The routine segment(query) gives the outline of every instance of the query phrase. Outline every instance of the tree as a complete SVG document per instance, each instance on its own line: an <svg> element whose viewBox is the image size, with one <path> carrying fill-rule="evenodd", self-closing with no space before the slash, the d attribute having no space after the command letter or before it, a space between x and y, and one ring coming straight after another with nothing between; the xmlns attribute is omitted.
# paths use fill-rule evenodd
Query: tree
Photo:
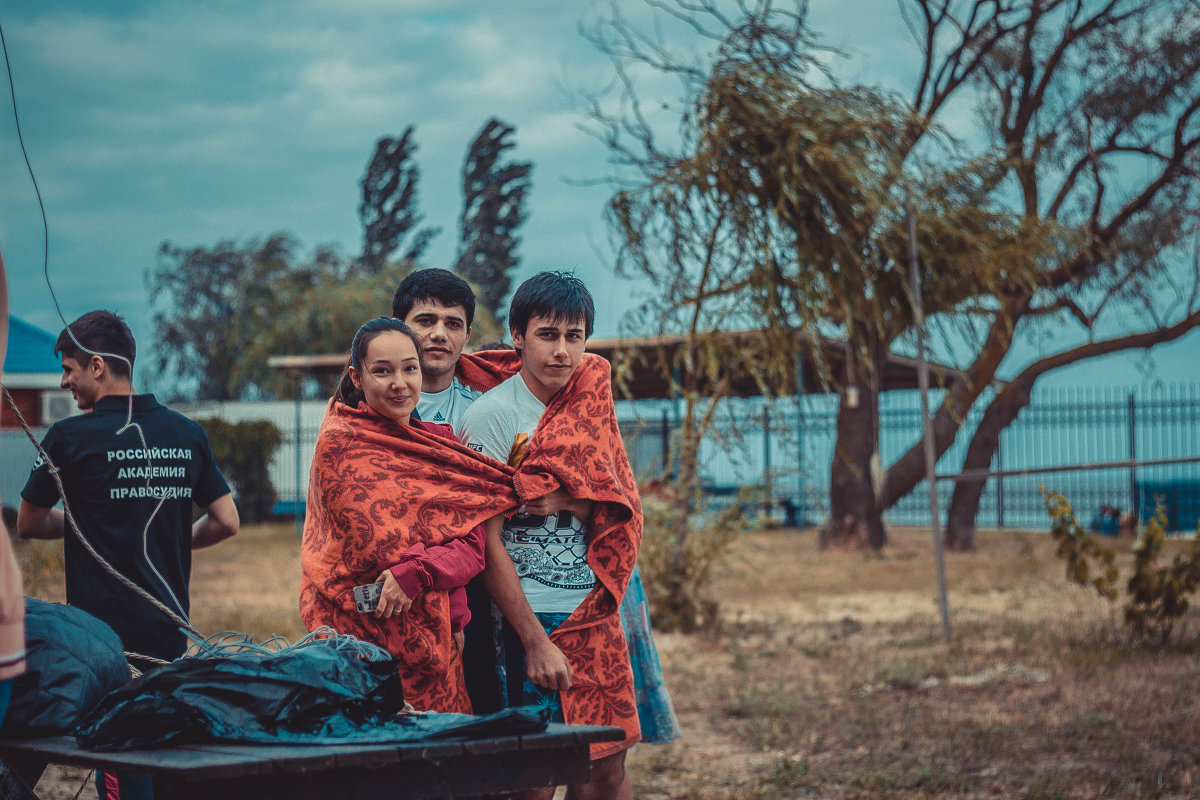
<svg viewBox="0 0 1200 800"><path fill-rule="evenodd" d="M241 355L234 374L240 374L244 370L258 376L258 385L265 391L282 397L295 393L295 376L279 370L263 370L269 357L277 355L348 354L353 336L361 325L372 317L389 315L394 290L412 268L410 261L386 264L378 274L366 275L354 270L329 251L320 251L325 260L316 279L311 284L295 286L279 299L290 311L268 321ZM477 308L472 334L475 342L499 340L502 331L486 308ZM328 398L334 392L336 376L322 383L307 380L301 387L303 397Z"/></svg>
<svg viewBox="0 0 1200 800"><path fill-rule="evenodd" d="M478 288L478 302L493 312L498 321L504 318L502 304L510 289L510 271L519 261L516 251L520 241L515 232L525 220L524 199L530 184L531 162L501 162L505 152L515 145L510 138L516 130L512 127L493 118L486 123L470 146L463 168L464 207L460 219L460 246L455 271Z"/></svg>
<svg viewBox="0 0 1200 800"><path fill-rule="evenodd" d="M650 3L717 45L711 60L688 60L615 14L591 30L593 41L613 58L624 94L623 113L615 116L599 101L592 106L598 134L641 181L617 194L612 205L622 260L665 282L676 279L650 251L669 263L699 241L720 245L719 266L745 262L746 269L726 277L720 292L691 300L693 312L702 300L739 320L794 333L796 347L812 346L820 333L844 338L848 353L842 375L823 369L825 385L845 396L839 412L826 544L860 537L878 548L885 540L881 514L925 477L921 440L884 470L878 459L878 372L888 351L906 344L913 322L906 280L904 205L915 207L924 309L944 327L963 332L974 353L948 387L932 420L938 454L950 447L968 410L994 377L1019 330L1060 322L1064 309L1093 327L1107 314L1140 308L1148 320L1172 274L1169 264L1196 234L1197 30L1188 0L1088 4L1046 0L1007 3L904 1L923 59L909 100L865 86L841 87L824 72L800 10L781 11L764 1L728 17L715 2ZM636 90L636 74L646 66L678 76L685 90L678 145L664 149ZM980 128L949 137L939 123L969 100L979 103ZM1195 325L1196 295L1185 293L1172 322Z"/></svg>
<svg viewBox="0 0 1200 800"><path fill-rule="evenodd" d="M165 241L159 248L157 266L146 274L157 341L155 361L158 374L176 381L175 394L203 399L232 400L255 394L262 385L263 365L246 368L242 355L253 346L260 332L276 320L289 317L293 311L286 299L318 279L322 260L306 265L296 265L296 242L281 232L264 240L253 240L241 245L227 239L210 248L179 248Z"/></svg>
<svg viewBox="0 0 1200 800"><path fill-rule="evenodd" d="M1000 36L981 25L957 28L963 16L925 14L921 27L928 42L939 41L952 27L962 31L942 52L931 46L925 49L923 93L918 95L932 111L956 90L953 81L935 78L940 65L978 51L969 77L986 98L986 131L1009 156L1009 179L1018 192L1014 207L1028 219L1049 219L1074 230L1079 246L1066 253L1029 288L1006 297L1010 311L987 322L987 337L1004 328L1028 327L1049 315L1065 315L1088 333L1087 343L1047 354L1025 368L990 401L968 447L963 469L986 468L992 461L1001 432L1027 403L1036 379L1057 367L1118 350L1146 347L1181 336L1200 325L1194 262L1187 251L1196 243L1200 131L1200 35L1194 2L1023 3L1003 22L1012 32ZM955 485L949 512L946 543L960 549L971 549L982 482L962 482ZM909 482L903 460L896 462L898 490ZM1122 334L1102 333L1113 318L1124 321ZM939 413L955 414L961 406L944 407Z"/></svg>
<svg viewBox="0 0 1200 800"><path fill-rule="evenodd" d="M349 354L352 338L362 324L373 317L389 315L392 297L396 287L411 268L411 263L386 264L377 274L368 275L353 271L348 264L325 270L310 285L296 286L282 299L290 311L266 321L251 344L244 350L239 363L259 374L262 388L279 396L290 396L295 392L294 376L280 370L268 370L264 368L268 358L277 355ZM307 383L301 388L303 396L329 398L336 387L332 379L323 384Z"/></svg>
<svg viewBox="0 0 1200 800"><path fill-rule="evenodd" d="M240 520L244 523L256 523L266 521L271 515L277 499L276 489L271 479L270 465L283 440L282 432L271 422L262 420L231 423L219 418L202 418L197 420L208 436L214 459L234 492Z"/></svg>
<svg viewBox="0 0 1200 800"><path fill-rule="evenodd" d="M360 262L368 275L377 275L395 251L401 250L403 239L411 233L411 237L402 251L400 261L417 262L432 239L441 229L429 227L416 230L423 218L418 211L418 191L419 169L411 160L418 148L412 138L413 126L408 126L400 138L383 137L377 142L374 154L361 181L362 197L359 207L359 214L364 230L364 244Z"/></svg>

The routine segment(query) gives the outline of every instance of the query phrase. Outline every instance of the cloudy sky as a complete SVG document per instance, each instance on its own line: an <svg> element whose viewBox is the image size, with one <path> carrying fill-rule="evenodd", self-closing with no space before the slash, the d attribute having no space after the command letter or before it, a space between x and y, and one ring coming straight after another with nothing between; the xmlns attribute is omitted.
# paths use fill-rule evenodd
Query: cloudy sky
<svg viewBox="0 0 1200 800"><path fill-rule="evenodd" d="M444 228L426 255L427 265L448 266L453 261L462 161L469 143L488 117L495 116L517 127L515 158L535 163L518 280L542 269L577 268L597 296L597 335L613 336L635 290L611 277L601 216L610 189L595 181L609 173L603 146L579 128L584 118L577 92L602 88L611 75L606 61L578 34L579 21L595 7L570 0L495 0L487 3L440 0L301 0L250 2L7 0L0 8L24 139L49 222L49 279L68 320L94 307L108 307L128 317L144 352L153 341L144 276L162 242L191 247L289 232L307 249L331 243L352 254L361 246L357 187L377 139L414 125L425 223ZM42 268L42 222L7 97L0 108L0 244L7 263L14 314L51 332L62 328ZM838 68L850 80L895 81L915 65L915 52L892 0L812 0L811 23L850 56ZM1152 360L1128 354L1105 361L1104 380L1132 384L1150 374L1170 383L1200 375L1200 339L1196 335L1158 351ZM1080 381L1097 371L1094 365L1071 373Z"/></svg>

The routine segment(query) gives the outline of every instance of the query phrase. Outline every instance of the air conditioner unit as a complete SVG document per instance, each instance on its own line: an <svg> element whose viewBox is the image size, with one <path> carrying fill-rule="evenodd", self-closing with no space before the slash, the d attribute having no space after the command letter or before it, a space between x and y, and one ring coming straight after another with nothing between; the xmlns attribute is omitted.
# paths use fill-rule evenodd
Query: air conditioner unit
<svg viewBox="0 0 1200 800"><path fill-rule="evenodd" d="M61 420L79 413L77 406L73 397L69 392L46 392L41 395L41 423L45 426L49 426Z"/></svg>

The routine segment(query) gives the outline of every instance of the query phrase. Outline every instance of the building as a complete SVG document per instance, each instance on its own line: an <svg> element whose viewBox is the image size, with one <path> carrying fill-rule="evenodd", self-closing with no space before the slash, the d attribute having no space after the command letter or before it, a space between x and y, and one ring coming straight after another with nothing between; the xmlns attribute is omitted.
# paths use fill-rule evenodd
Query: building
<svg viewBox="0 0 1200 800"><path fill-rule="evenodd" d="M46 428L58 420L79 413L71 393L60 388L61 369L59 359L54 353L56 337L16 317L10 317L9 324L8 347L3 366L3 383L21 415L30 427ZM19 429L20 423L6 399L0 408L0 430Z"/></svg>
<svg viewBox="0 0 1200 800"><path fill-rule="evenodd" d="M40 441L49 426L60 419L80 413L70 392L60 388L61 369L59 359L54 353L56 337L14 316L9 317L8 347L3 364L3 384L8 394L0 403L0 499L7 508L15 509L19 501L19 494L25 483L36 457L36 449L23 429L13 405L29 427L33 438Z"/></svg>

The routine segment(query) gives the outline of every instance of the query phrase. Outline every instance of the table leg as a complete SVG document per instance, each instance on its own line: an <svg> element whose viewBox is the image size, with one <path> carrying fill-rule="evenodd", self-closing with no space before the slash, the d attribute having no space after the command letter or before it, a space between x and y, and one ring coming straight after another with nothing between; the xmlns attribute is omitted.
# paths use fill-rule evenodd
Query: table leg
<svg viewBox="0 0 1200 800"><path fill-rule="evenodd" d="M37 800L33 790L45 769L47 762L35 762L11 757L0 759L0 800Z"/></svg>

